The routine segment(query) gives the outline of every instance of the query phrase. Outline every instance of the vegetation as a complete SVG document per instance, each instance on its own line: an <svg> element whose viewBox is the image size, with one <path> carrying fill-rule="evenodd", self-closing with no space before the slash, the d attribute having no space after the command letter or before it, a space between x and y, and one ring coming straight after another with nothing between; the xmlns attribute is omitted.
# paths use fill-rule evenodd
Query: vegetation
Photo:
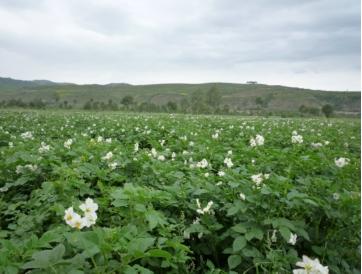
<svg viewBox="0 0 362 274"><path fill-rule="evenodd" d="M127 114L114 112L68 111L0 111L0 118L0 232L0 273L70 273L145 273L291 273L303 256L316 259L332 273L360 273L360 121L355 119L276 119L167 114Z"/></svg>
<svg viewBox="0 0 362 274"><path fill-rule="evenodd" d="M22 81L5 78L0 78L0 106L6 107L52 108L98 110L115 110L157 112L163 112L205 114L233 114L270 116L271 115L296 116L316 116L321 115L321 107L328 104L334 108L334 115L360 115L360 92L331 92L276 86L271 86L259 84L235 84L225 83L138 85L119 84L99 85L86 85L62 84L45 81Z"/></svg>
<svg viewBox="0 0 362 274"><path fill-rule="evenodd" d="M323 114L328 118L331 117L332 113L333 115L333 111L334 111L332 106L328 104L327 104L323 106L322 109Z"/></svg>

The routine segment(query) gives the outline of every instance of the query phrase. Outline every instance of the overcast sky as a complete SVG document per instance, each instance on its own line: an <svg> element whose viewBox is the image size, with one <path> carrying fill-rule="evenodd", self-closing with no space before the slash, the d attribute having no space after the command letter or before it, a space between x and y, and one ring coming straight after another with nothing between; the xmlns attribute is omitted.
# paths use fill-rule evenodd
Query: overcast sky
<svg viewBox="0 0 362 274"><path fill-rule="evenodd" d="M125 82L134 84L179 82L188 83L213 82L243 82L253 80L263 83L332 90L360 90L361 48L360 0L167 0L43 0L0 0L0 76L21 79L44 79L80 83L96 83Z"/></svg>

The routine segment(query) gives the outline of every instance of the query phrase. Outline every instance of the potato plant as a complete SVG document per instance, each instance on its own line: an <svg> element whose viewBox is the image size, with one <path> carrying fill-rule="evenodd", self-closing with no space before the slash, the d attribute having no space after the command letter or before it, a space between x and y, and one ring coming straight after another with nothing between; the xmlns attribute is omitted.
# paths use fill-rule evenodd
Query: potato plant
<svg viewBox="0 0 362 274"><path fill-rule="evenodd" d="M65 273L69 274L96 273L291 273L297 269L303 256L316 260L325 268L320 273L359 273L360 265L360 120L251 118L212 116L129 114L81 112L25 112L1 111L0 119L0 273ZM88 215L84 200L89 202L93 209ZM83 216L93 216L86 223Z"/></svg>

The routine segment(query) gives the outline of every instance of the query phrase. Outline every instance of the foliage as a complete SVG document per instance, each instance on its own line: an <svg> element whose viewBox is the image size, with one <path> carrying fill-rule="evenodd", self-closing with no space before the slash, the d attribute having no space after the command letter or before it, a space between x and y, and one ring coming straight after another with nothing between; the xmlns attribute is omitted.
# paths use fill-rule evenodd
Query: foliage
<svg viewBox="0 0 362 274"><path fill-rule="evenodd" d="M327 104L334 106L336 112L350 112L360 114L360 92L339 92L312 90L288 87L259 84L210 83L198 84L168 84L134 85L121 83L104 85L78 85L67 83L55 83L47 81L23 81L0 77L0 106L7 106L11 100L11 105L21 107L27 106L35 100L40 100L46 104L46 108L61 108L111 110L107 107L109 98L120 108L126 108L130 110L140 111L139 106L144 103L143 108L153 112L163 112L168 101L178 104L178 110L187 113L219 113L223 106L227 104L231 113L252 111L256 109L274 113L281 112L285 113L290 112L297 113L300 106L321 106ZM127 106L120 102L127 96L133 97L133 102ZM199 93L202 98L198 97L199 107L190 108L195 103L193 93ZM258 100L259 104L255 101L258 96L262 101ZM67 100L67 105L63 104ZM16 101L21 99L21 102Z"/></svg>
<svg viewBox="0 0 362 274"><path fill-rule="evenodd" d="M332 116L330 115L332 115L334 110L332 106L328 104L327 104L323 106L321 110L322 110L323 114L328 118Z"/></svg>
<svg viewBox="0 0 362 274"><path fill-rule="evenodd" d="M131 114L116 113L27 111L21 112L1 111L0 119L0 273L200 273L290 273L303 255L318 259L334 273L360 273L360 120L286 119L271 119L211 116ZM76 210L85 197L91 197L99 205L97 223L91 227L79 230L69 227L63 219L65 209L73 205ZM248 141L259 133L265 137L264 145L251 147ZM261 187L256 188L250 176L269 173ZM294 130L303 136L304 143L292 144L291 137ZM347 166L337 167L333 161L340 156L350 159ZM289 243L291 233L298 235L295 245ZM197 167L202 158L208 161L207 167ZM229 168L225 164L226 156L234 163ZM72 142L67 149L64 144L70 138ZM201 215L196 198L204 210ZM112 152L112 157L104 158L108 152ZM323 146L311 146L319 141ZM210 208L205 210L211 200Z"/></svg>
<svg viewBox="0 0 362 274"><path fill-rule="evenodd" d="M121 101L122 104L126 106L128 106L134 104L134 100L133 96L128 95L124 97L123 98Z"/></svg>

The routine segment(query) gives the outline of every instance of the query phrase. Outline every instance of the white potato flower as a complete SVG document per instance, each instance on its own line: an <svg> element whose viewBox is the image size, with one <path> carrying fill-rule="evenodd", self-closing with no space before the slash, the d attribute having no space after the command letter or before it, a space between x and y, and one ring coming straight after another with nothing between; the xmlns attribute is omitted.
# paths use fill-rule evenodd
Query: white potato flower
<svg viewBox="0 0 362 274"><path fill-rule="evenodd" d="M311 146L314 148L319 148L323 146L323 144L318 142L319 143L311 143Z"/></svg>
<svg viewBox="0 0 362 274"><path fill-rule="evenodd" d="M260 188L262 186L262 182L266 179L269 179L270 175L271 174L266 174L258 173L260 174L252 175L251 178L254 183L255 183L255 187L258 188Z"/></svg>
<svg viewBox="0 0 362 274"><path fill-rule="evenodd" d="M213 213L210 210L213 204L213 201L209 201L206 207L204 208L202 208L200 203L198 198L197 200L196 198L196 202L198 209L197 208L197 213L198 213L202 215L206 213Z"/></svg>
<svg viewBox="0 0 362 274"><path fill-rule="evenodd" d="M38 166L34 164L35 165L31 164L28 164L24 166L25 168L32 172L35 172L38 168Z"/></svg>
<svg viewBox="0 0 362 274"><path fill-rule="evenodd" d="M157 152L155 148L152 148L151 150L151 154L155 159L157 156Z"/></svg>
<svg viewBox="0 0 362 274"><path fill-rule="evenodd" d="M64 142L64 147L68 149L70 149L71 145L73 144L73 140L72 139L68 139L68 140Z"/></svg>
<svg viewBox="0 0 362 274"><path fill-rule="evenodd" d="M17 173L15 174L21 174L23 171L23 166L19 165L17 165L16 168L15 172Z"/></svg>
<svg viewBox="0 0 362 274"><path fill-rule="evenodd" d="M72 223L71 221L70 226L79 230L83 228L87 225L86 219L81 217L79 214L75 213L74 212Z"/></svg>
<svg viewBox="0 0 362 274"><path fill-rule="evenodd" d="M276 242L277 240L277 235L276 237L277 230L274 229L272 233L271 240L272 242Z"/></svg>
<svg viewBox="0 0 362 274"><path fill-rule="evenodd" d="M71 207L65 210L65 212L64 219L68 225L71 225L75 213L73 207Z"/></svg>
<svg viewBox="0 0 362 274"><path fill-rule="evenodd" d="M239 195L240 199L244 201L246 198L245 194L243 193L239 193Z"/></svg>
<svg viewBox="0 0 362 274"><path fill-rule="evenodd" d="M252 175L251 178L252 180L256 185L260 185L263 181L264 180L263 175L262 173L258 173L260 174Z"/></svg>
<svg viewBox="0 0 362 274"><path fill-rule="evenodd" d="M300 135L292 135L291 140L292 143L295 144L299 143L303 143L303 137Z"/></svg>
<svg viewBox="0 0 362 274"><path fill-rule="evenodd" d="M289 240L288 241L289 244L294 245L296 244L297 238L297 234L295 234L291 233L290 236Z"/></svg>
<svg viewBox="0 0 362 274"><path fill-rule="evenodd" d="M218 176L222 177L225 176L225 172L223 171L218 171Z"/></svg>
<svg viewBox="0 0 362 274"><path fill-rule="evenodd" d="M33 139L33 136L32 132L28 131L23 133L20 135L23 139Z"/></svg>
<svg viewBox="0 0 362 274"><path fill-rule="evenodd" d="M165 161L165 159L166 159L164 155L160 155L156 158L161 161Z"/></svg>
<svg viewBox="0 0 362 274"><path fill-rule="evenodd" d="M264 137L258 134L255 138L251 138L250 141L250 146L253 147L260 146L264 145L264 139L265 141Z"/></svg>
<svg viewBox="0 0 362 274"><path fill-rule="evenodd" d="M85 213L85 216L81 219L83 219L83 222L85 227L89 227L95 224L96 224L97 216L96 212L88 212L90 213Z"/></svg>
<svg viewBox="0 0 362 274"><path fill-rule="evenodd" d="M134 145L134 152L138 152L139 148L139 144L137 141Z"/></svg>
<svg viewBox="0 0 362 274"><path fill-rule="evenodd" d="M98 209L98 204L93 201L93 199L89 198L87 198L84 203L79 206L80 209L85 213L89 213L96 212Z"/></svg>
<svg viewBox="0 0 362 274"><path fill-rule="evenodd" d="M259 146L264 145L264 137L258 134L257 134L255 138L256 144Z"/></svg>
<svg viewBox="0 0 362 274"><path fill-rule="evenodd" d="M231 168L233 165L231 158L225 158L224 160L224 164L229 168Z"/></svg>
<svg viewBox="0 0 362 274"><path fill-rule="evenodd" d="M302 261L297 262L296 265L297 266L303 268L301 269L297 269L293 270L293 274L328 274L329 272L328 266L324 266L320 263L318 259L314 259L314 260L310 258L305 255L303 255Z"/></svg>
<svg viewBox="0 0 362 274"><path fill-rule="evenodd" d="M333 193L333 199L335 200L339 200L340 198L340 194L338 193Z"/></svg>
<svg viewBox="0 0 362 274"><path fill-rule="evenodd" d="M342 157L341 157L337 159L335 159L335 164L337 167L341 168L347 165L348 163L349 165L350 159Z"/></svg>
<svg viewBox="0 0 362 274"><path fill-rule="evenodd" d="M251 138L250 141L250 146L252 147L256 147L256 145L257 147L256 142L254 138Z"/></svg>
<svg viewBox="0 0 362 274"><path fill-rule="evenodd" d="M208 165L208 161L206 159L203 159L195 165L198 167L201 168L206 168Z"/></svg>
<svg viewBox="0 0 362 274"><path fill-rule="evenodd" d="M108 161L112 159L113 155L113 153L112 152L108 152L105 156L102 157L102 160L104 160Z"/></svg>
<svg viewBox="0 0 362 274"><path fill-rule="evenodd" d="M71 207L65 210L65 212L64 219L67 224L73 228L80 229L81 229L86 226L86 224L85 219L84 219L78 214L74 212L73 207Z"/></svg>
<svg viewBox="0 0 362 274"><path fill-rule="evenodd" d="M83 212L85 217L81 217L78 213L74 212L73 206L65 210L65 212L64 219L67 224L73 228L79 229L79 230L85 227L90 227L90 226L95 224L97 219L97 215L96 212L98 209L98 204L95 203L91 198L87 198L84 203L82 203L79 207Z"/></svg>
<svg viewBox="0 0 362 274"><path fill-rule="evenodd" d="M111 162L113 163L109 163L108 166L111 170L113 170L117 168L118 164L117 162Z"/></svg>
<svg viewBox="0 0 362 274"><path fill-rule="evenodd" d="M39 153L45 153L49 151L50 150L50 146L43 142L41 142L41 145L38 150Z"/></svg>

